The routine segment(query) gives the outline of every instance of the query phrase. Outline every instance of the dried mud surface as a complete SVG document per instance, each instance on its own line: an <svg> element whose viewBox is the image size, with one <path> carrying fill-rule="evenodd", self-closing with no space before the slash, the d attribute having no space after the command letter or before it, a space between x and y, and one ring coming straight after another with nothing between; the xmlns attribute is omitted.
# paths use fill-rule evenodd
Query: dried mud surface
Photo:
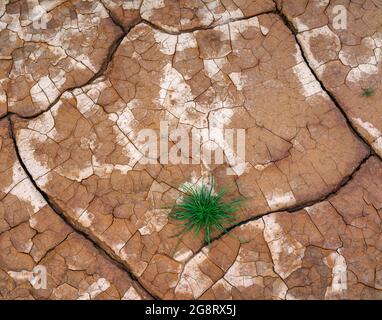
<svg viewBox="0 0 382 320"><path fill-rule="evenodd" d="M382 162L381 64L382 56L382 5L377 1L281 1L204 0L200 1L150 0L34 1L34 10L25 1L6 1L0 4L0 44L0 76L0 299L382 299ZM170 205L180 196L182 185L207 183L213 174L217 186L230 186L229 198L246 196L247 202L227 234L214 233L211 245L204 244L203 235L186 234L178 240L179 226L168 217ZM217 150L226 156L224 164L208 165L206 159L193 163L191 154L178 156L178 164L160 162L161 154L154 154L149 164L143 162L145 144L138 135L143 128L160 133L162 123L167 123L170 133L182 128L186 133L209 132L201 137L203 151ZM241 163L224 140L224 129L246 129L246 163ZM348 29L334 29L332 8L342 4L348 11ZM44 265L48 275L46 289L35 289L33 269ZM373 93L369 98L362 93L367 87ZM170 135L170 148L178 137ZM46 28L39 25L47 20Z"/></svg>

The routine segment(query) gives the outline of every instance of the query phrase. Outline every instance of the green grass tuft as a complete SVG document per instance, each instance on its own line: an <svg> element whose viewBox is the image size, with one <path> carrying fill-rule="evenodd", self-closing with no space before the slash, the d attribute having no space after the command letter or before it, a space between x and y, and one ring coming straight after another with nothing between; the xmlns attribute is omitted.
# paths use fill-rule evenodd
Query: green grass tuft
<svg viewBox="0 0 382 320"><path fill-rule="evenodd" d="M183 187L181 191L184 192L180 203L175 204L170 213L170 218L180 222L183 227L183 231L179 234L183 234L192 230L196 236L199 232L204 231L204 236L206 243L210 244L211 240L211 235L214 230L218 230L224 232L228 232L223 225L232 225L235 221L235 212L242 207L244 198L239 198L228 202L223 200L224 195L227 193L228 189L220 190L216 193L213 192L214 188L214 181L212 178L211 181L210 186L205 185L197 186L189 186Z"/></svg>
<svg viewBox="0 0 382 320"><path fill-rule="evenodd" d="M370 87L366 88L363 89L363 94L361 94L365 97L370 97L374 95L375 93L375 89Z"/></svg>

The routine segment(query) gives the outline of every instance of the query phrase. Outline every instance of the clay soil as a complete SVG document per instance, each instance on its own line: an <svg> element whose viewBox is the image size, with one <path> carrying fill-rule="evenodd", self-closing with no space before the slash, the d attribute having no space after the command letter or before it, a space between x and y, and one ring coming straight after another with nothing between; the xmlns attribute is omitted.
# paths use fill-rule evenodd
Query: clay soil
<svg viewBox="0 0 382 320"><path fill-rule="evenodd" d="M0 5L0 299L382 299L382 3L378 0L191 0L33 0L1 0ZM169 129L244 129L246 161L238 166L228 158L223 164L189 163L141 163L143 145L137 136L141 129L150 129L159 132L162 121L168 122ZM169 206L178 199L185 184L207 183L212 175L217 188L230 185L229 198L246 197L246 206L236 213L236 220L226 233L214 232L212 244L206 245L203 234L178 236L179 224L169 218ZM33 279L36 268L42 266L47 272L46 288L39 288ZM346 9L346 28L336 28L337 6ZM217 135L213 137L226 156L230 151Z"/></svg>

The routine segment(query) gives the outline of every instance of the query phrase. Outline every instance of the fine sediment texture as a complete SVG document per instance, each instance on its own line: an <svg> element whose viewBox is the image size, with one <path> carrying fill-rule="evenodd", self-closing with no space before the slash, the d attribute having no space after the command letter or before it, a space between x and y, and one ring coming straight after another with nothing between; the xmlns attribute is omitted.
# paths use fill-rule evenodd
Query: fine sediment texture
<svg viewBox="0 0 382 320"><path fill-rule="evenodd" d="M381 299L382 278L381 201L382 172L378 102L380 98L380 41L382 8L370 1L346 4L348 29L340 31L333 28L332 8L342 3L337 1L220 1L135 0L131 1L43 1L36 2L33 10L20 1L0 5L0 41L12 44L0 47L0 205L0 298L15 299ZM210 247L203 242L203 236L186 235L178 240L179 227L168 218L168 208L180 195L182 185L207 183L213 175L217 186L231 186L228 198L247 197L246 207L238 213L236 223L227 234L215 233ZM218 150L227 157L223 164L211 165L202 157L198 163L188 163L190 155L179 157L179 164L143 163L145 145L138 136L141 129L150 129L159 134L163 122L167 123L170 133L179 128L188 133L206 131L201 149L207 153ZM246 129L246 163L241 163L224 140L224 129ZM32 273L35 266L45 266L48 274L47 289L36 289ZM365 88L373 88L373 94L367 98L363 93ZM170 148L176 144L176 137L170 137Z"/></svg>

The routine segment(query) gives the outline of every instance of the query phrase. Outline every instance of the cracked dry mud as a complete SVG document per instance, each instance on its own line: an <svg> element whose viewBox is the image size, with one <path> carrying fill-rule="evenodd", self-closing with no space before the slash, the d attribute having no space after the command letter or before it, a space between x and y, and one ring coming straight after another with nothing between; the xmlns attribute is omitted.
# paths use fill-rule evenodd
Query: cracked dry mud
<svg viewBox="0 0 382 320"><path fill-rule="evenodd" d="M157 0L32 1L32 6L25 1L7 1L0 3L0 202L0 299L382 299L382 141L381 80L382 41L382 5L378 0L342 1L273 1L213 0L193 1ZM206 183L213 174L217 186L231 186L230 197L246 196L246 207L236 214L237 221L227 234L214 233L212 245L206 246L203 236L186 235L178 241L179 226L168 218L168 208L181 194L181 185ZM208 130L213 133L204 140L203 149L217 148L227 156L223 164L207 165L203 158L197 163L183 164L192 155L179 156L179 164L142 163L144 144L139 138L140 129L159 130L162 121L168 122L169 129ZM246 132L246 163L240 163L224 140L223 129L240 129ZM341 4L348 9L348 29L339 31L333 28L332 7ZM34 267L44 265L48 272L47 289L36 289L31 278ZM373 95L365 98L361 91L368 87L373 88ZM35 22L48 20L46 30Z"/></svg>

